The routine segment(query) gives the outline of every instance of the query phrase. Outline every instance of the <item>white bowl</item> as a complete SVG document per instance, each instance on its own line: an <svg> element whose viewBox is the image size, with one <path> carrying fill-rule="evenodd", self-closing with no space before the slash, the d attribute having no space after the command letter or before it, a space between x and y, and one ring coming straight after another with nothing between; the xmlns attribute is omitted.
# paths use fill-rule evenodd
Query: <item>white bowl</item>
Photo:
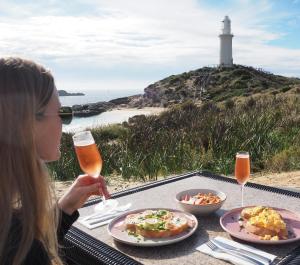
<svg viewBox="0 0 300 265"><path fill-rule="evenodd" d="M214 190L206 189L192 189L188 190L182 191L177 194L175 199L179 206L182 210L196 215L208 215L216 211L221 208L226 199L226 196L224 192ZM221 200L219 203L213 204L203 205L199 205L189 204L181 202L181 198L185 195L193 196L198 194L199 193L203 193L208 194L206 193L211 193L218 196Z"/></svg>

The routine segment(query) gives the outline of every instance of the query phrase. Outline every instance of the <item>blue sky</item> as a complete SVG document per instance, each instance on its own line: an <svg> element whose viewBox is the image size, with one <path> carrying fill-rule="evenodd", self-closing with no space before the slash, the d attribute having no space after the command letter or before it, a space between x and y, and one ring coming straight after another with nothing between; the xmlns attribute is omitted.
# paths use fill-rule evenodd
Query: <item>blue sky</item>
<svg viewBox="0 0 300 265"><path fill-rule="evenodd" d="M300 77L300 0L141 0L50 0L46 1L0 0L0 56L19 56L29 58L39 62L51 69L54 74L58 88L73 91L123 89L142 90L150 84L172 74L176 74L206 66L217 64L219 59L219 36L222 20L226 14L231 18L234 37L233 42L233 58L235 63L260 67L277 74Z"/></svg>

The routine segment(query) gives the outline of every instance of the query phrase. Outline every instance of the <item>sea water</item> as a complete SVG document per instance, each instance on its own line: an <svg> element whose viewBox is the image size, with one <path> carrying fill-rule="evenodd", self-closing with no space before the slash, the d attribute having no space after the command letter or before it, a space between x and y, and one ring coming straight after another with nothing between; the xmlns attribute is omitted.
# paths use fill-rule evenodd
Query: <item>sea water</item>
<svg viewBox="0 0 300 265"><path fill-rule="evenodd" d="M62 106L68 106L79 105L104 101L110 101L110 100L122 97L130 96L138 94L143 94L143 90L139 89L131 89L127 90L121 89L108 90L102 89L104 90L95 90L75 91L77 92L81 92L85 94L84 96L67 96L59 97Z"/></svg>
<svg viewBox="0 0 300 265"><path fill-rule="evenodd" d="M146 114L145 115L151 114L151 111L147 110L139 109L125 109L121 110L114 110L105 112L98 115L93 116L89 117L74 117L72 121L69 125L63 125L63 132L74 132L83 130L87 128L91 128L96 127L103 126L116 123L121 123L136 115ZM144 93L140 90L102 90L98 91L92 90L90 91L77 91L84 93L84 96L70 96L60 97L60 101L62 106L71 106L81 104L94 103L102 101L108 101L114 99Z"/></svg>

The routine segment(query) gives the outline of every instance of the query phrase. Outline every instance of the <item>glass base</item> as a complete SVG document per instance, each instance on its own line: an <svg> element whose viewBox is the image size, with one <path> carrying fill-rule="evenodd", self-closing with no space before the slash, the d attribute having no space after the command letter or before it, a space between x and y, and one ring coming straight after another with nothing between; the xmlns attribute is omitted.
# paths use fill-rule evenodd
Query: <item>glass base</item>
<svg viewBox="0 0 300 265"><path fill-rule="evenodd" d="M101 212L106 213L104 212L110 211L116 208L118 205L119 204L117 200L113 199L108 199L106 200L105 200L97 204L96 205L94 209L95 212Z"/></svg>

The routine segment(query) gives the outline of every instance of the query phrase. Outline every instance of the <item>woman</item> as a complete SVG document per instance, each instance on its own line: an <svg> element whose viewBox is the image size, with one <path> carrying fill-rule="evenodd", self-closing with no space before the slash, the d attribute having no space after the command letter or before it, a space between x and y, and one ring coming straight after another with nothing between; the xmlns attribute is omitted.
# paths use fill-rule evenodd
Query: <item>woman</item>
<svg viewBox="0 0 300 265"><path fill-rule="evenodd" d="M89 196L93 194L99 194L99 188L103 191L104 195L109 196L102 177L95 179L86 175L79 176L67 192L58 202L53 204L53 198L48 171L45 166L45 162L57 160L60 156L59 147L62 131L62 123L59 116L60 103L51 73L41 66L31 61L18 58L5 58L0 60L0 208L1 212L0 225L0 264L63 264L58 252L58 245L62 243L63 237L71 225L78 217L77 209L81 207Z"/></svg>

